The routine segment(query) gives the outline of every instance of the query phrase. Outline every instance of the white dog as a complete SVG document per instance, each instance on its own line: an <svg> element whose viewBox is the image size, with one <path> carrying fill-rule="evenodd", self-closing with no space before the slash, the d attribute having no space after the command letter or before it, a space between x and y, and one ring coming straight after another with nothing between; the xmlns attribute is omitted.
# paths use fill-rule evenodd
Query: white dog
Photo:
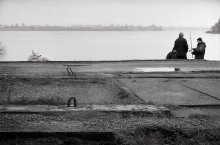
<svg viewBox="0 0 220 145"><path fill-rule="evenodd" d="M5 47L0 41L0 55L3 55L5 51Z"/></svg>
<svg viewBox="0 0 220 145"><path fill-rule="evenodd" d="M28 61L49 61L49 59L48 58L43 56L38 53L37 53L32 50L32 54L33 55L29 56Z"/></svg>

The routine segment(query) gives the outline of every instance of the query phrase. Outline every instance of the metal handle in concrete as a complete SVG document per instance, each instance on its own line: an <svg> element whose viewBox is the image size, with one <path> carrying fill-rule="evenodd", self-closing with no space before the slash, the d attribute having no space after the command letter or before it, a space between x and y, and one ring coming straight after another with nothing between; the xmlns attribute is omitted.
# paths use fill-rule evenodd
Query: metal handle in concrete
<svg viewBox="0 0 220 145"><path fill-rule="evenodd" d="M75 97L70 97L72 98L69 98L67 103L67 107L70 107L71 103L71 100L74 100L74 107L77 107L77 101Z"/></svg>
<svg viewBox="0 0 220 145"><path fill-rule="evenodd" d="M69 67L67 67L67 71L69 76L71 76L75 75L75 77L76 79L76 73L74 74L71 68Z"/></svg>

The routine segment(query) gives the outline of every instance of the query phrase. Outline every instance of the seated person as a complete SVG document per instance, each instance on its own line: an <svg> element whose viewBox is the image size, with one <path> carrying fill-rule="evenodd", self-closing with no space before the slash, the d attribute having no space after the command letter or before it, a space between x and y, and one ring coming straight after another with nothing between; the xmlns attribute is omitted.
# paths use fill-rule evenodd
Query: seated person
<svg viewBox="0 0 220 145"><path fill-rule="evenodd" d="M177 58L177 54L176 50L172 50L174 51L168 53L166 57L166 59L176 59Z"/></svg>

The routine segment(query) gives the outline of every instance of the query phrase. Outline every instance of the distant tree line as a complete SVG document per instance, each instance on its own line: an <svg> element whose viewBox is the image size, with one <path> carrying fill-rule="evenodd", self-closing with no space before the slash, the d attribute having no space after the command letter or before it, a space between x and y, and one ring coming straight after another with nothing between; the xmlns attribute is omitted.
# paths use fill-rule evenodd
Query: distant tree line
<svg viewBox="0 0 220 145"><path fill-rule="evenodd" d="M0 31L161 31L164 29L160 26L153 25L147 26L141 26L123 25L111 25L107 26L97 25L82 25L64 26L53 26L45 25L47 26L32 25L26 26L25 24L21 24L21 25L16 24L14 25L9 25L11 26L5 25L0 25Z"/></svg>
<svg viewBox="0 0 220 145"><path fill-rule="evenodd" d="M216 33L220 34L220 18L219 20L215 25L211 27L211 31L207 31L207 33Z"/></svg>

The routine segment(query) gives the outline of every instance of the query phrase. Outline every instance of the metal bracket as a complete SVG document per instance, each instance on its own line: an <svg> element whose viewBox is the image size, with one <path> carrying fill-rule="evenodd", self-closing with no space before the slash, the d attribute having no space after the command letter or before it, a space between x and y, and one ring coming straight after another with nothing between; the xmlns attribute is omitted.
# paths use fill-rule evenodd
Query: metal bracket
<svg viewBox="0 0 220 145"><path fill-rule="evenodd" d="M69 67L67 67L67 72L69 76L73 76L73 74L76 80L76 73L73 73L72 69Z"/></svg>
<svg viewBox="0 0 220 145"><path fill-rule="evenodd" d="M69 98L67 103L67 107L70 107L71 103L71 100L74 100L74 107L77 107L77 101L75 97L70 97L72 98Z"/></svg>

